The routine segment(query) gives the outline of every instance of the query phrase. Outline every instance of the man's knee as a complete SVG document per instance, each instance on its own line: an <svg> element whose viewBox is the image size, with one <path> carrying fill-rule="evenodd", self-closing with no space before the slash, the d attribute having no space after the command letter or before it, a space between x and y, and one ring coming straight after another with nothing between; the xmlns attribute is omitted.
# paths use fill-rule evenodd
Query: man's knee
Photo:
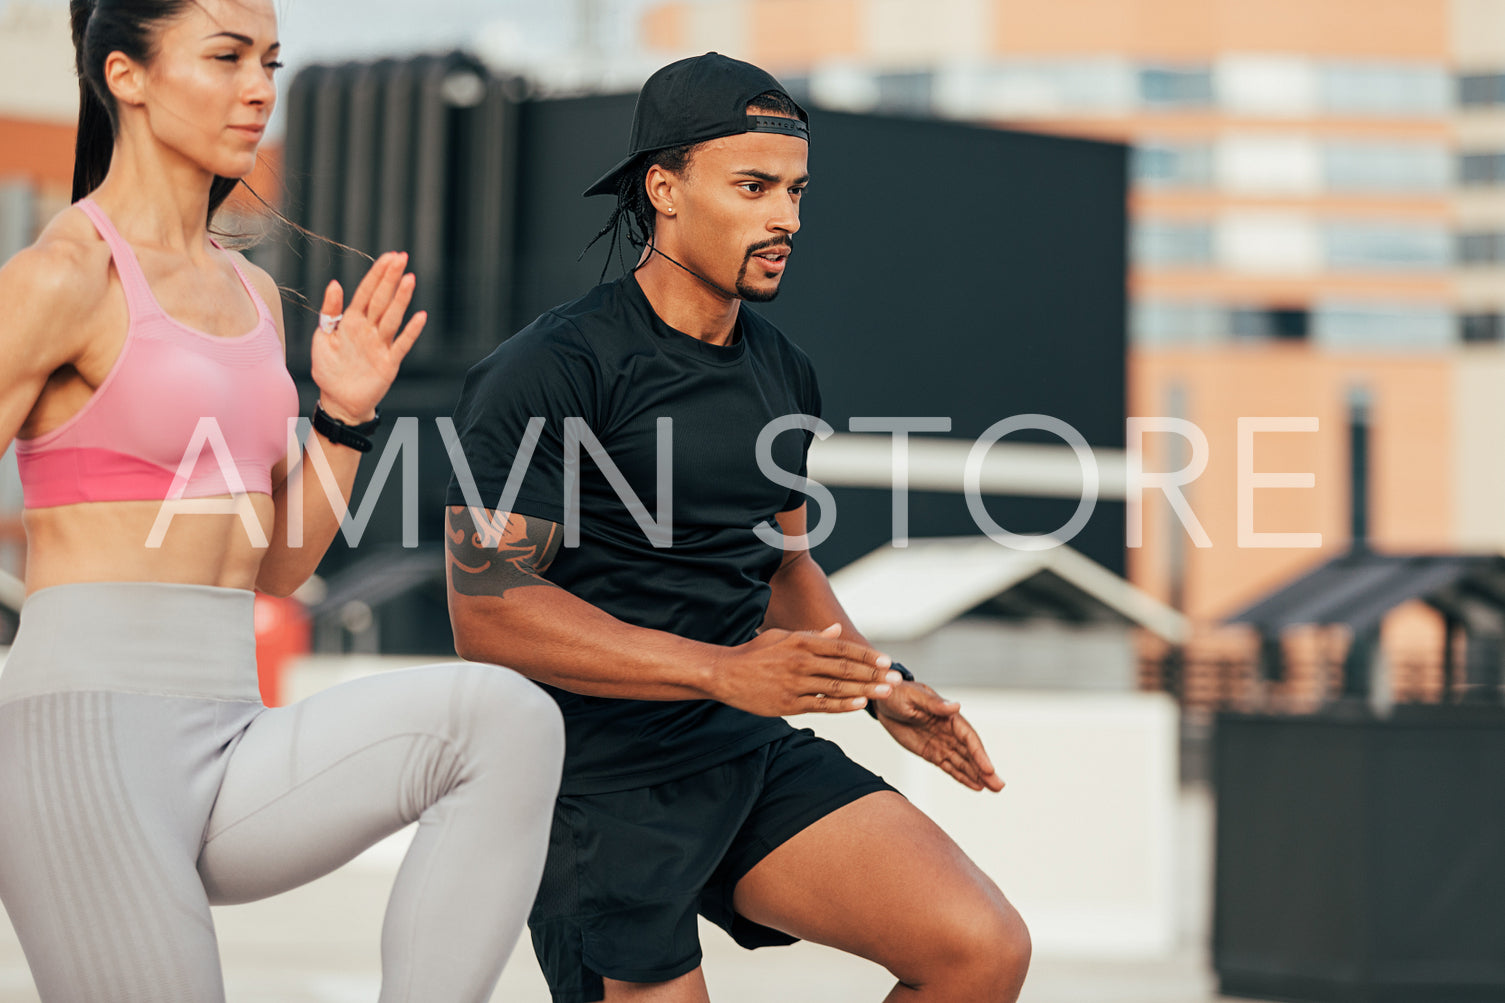
<svg viewBox="0 0 1505 1003"><path fill-rule="evenodd" d="M985 939L979 950L990 981L1006 993L999 998L1011 1001L1016 998L1027 973L1032 953L1032 942L1027 926L1016 910L1006 902L992 911L991 918L984 931Z"/></svg>
<svg viewBox="0 0 1505 1003"><path fill-rule="evenodd" d="M970 998L986 1003L1012 1003L1017 998L1029 966L1032 948L1029 930L1016 910L1003 899L980 898L972 903L948 911L947 921L923 950L925 956L918 967L924 984L953 983L959 988L966 987Z"/></svg>

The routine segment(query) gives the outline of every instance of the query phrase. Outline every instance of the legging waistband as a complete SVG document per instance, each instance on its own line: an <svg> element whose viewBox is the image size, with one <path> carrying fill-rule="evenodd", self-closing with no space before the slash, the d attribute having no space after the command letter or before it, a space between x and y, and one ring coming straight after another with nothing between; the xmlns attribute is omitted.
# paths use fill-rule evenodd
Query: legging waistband
<svg viewBox="0 0 1505 1003"><path fill-rule="evenodd" d="M19 630L0 676L0 702L43 693L104 690L232 700L260 701L255 662L254 595L248 590L172 583L104 582L69 584L42 589L30 596L21 611Z"/></svg>

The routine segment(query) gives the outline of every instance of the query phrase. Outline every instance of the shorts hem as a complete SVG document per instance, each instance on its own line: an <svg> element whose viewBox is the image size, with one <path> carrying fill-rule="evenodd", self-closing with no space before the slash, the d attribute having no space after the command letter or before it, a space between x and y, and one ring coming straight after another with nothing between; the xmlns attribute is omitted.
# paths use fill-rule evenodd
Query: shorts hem
<svg viewBox="0 0 1505 1003"><path fill-rule="evenodd" d="M728 871L717 906L720 917L712 919L744 950L788 946L799 942L800 938L772 927L757 923L736 911L733 898L736 886L754 867L781 845L827 815L872 793L896 790L880 778L845 789L838 795L822 802L796 817L773 837L758 837L748 849L755 851L743 854Z"/></svg>
<svg viewBox="0 0 1505 1003"><path fill-rule="evenodd" d="M598 994L590 990L575 990L555 992L551 988L550 992L552 1003L601 1003L604 999L604 990Z"/></svg>
<svg viewBox="0 0 1505 1003"><path fill-rule="evenodd" d="M704 954L697 950L688 960L671 965L655 968L628 968L596 965L588 958L584 959L585 966L600 977L625 982L648 984L666 982L692 972L702 964Z"/></svg>
<svg viewBox="0 0 1505 1003"><path fill-rule="evenodd" d="M899 792L881 778L843 790L840 794L821 802L795 817L774 836L758 836L754 843L760 852L744 854L728 872L727 887L733 889L741 879L777 848L823 818L841 808L871 794L886 791Z"/></svg>

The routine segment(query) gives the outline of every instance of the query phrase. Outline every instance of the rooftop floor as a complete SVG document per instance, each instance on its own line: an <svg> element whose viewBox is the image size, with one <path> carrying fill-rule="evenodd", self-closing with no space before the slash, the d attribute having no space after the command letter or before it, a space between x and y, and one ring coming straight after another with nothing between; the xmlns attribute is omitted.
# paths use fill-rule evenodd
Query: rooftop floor
<svg viewBox="0 0 1505 1003"><path fill-rule="evenodd" d="M400 833L335 873L292 892L266 901L214 910L230 1003L371 1003L379 993L379 929L386 898L405 841ZM1214 1003L1228 998L1218 995L1205 950L1206 880L1211 833L1210 799L1204 788L1188 787L1182 797L1181 812L1183 945L1173 956L1148 962L1036 957L1021 1003ZM893 980L876 965L810 944L748 952L737 947L719 930L702 922L706 977L715 1003L767 1003L771 978L780 981L780 999L826 1003L872 1003L884 997ZM548 1003L547 992L526 939L517 949L493 998L496 1003ZM0 1003L36 1003L37 997L9 922L0 915Z"/></svg>

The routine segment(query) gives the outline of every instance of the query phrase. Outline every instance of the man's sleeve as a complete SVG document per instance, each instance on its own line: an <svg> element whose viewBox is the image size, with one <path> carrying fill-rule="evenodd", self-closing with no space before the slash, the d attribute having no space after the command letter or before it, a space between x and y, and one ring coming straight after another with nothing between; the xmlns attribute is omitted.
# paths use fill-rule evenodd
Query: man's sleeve
<svg viewBox="0 0 1505 1003"><path fill-rule="evenodd" d="M595 357L578 337L547 336L531 328L513 337L468 372L453 419L465 463L455 462L446 497L446 505L479 505L484 508L513 512L558 523L564 522L563 427L565 417L581 417L596 428ZM504 497L515 468L521 471L512 498ZM537 442L529 448L530 430L536 430ZM468 497L467 475L475 491Z"/></svg>
<svg viewBox="0 0 1505 1003"><path fill-rule="evenodd" d="M817 379L814 369L807 359L801 359L804 363L801 396L803 414L819 418L822 414L822 402ZM808 476L808 451L814 439L814 433L807 431L802 433L804 442L798 474L802 480ZM798 489L792 489L780 511L791 511L806 503L806 495Z"/></svg>

